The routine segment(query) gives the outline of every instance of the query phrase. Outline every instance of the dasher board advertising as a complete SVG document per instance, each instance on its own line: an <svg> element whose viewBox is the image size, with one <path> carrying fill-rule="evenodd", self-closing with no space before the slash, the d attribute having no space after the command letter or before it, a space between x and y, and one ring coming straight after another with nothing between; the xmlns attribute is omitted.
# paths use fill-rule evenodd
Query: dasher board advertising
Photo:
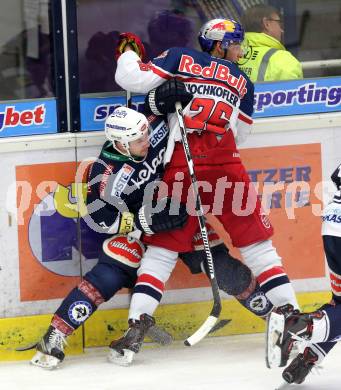
<svg viewBox="0 0 341 390"><path fill-rule="evenodd" d="M340 111L341 107L341 77L335 77L333 78L307 79L289 81L258 83L255 84L254 111L253 118L260 118L293 115L313 114ZM103 130L106 117L112 113L115 108L126 104L126 100L125 96L116 96L112 97L103 97L81 98L81 131ZM141 112L143 111L144 99L143 95L138 95L132 97L132 108ZM223 93L216 87L217 89L216 94Z"/></svg>
<svg viewBox="0 0 341 390"><path fill-rule="evenodd" d="M0 137L8 137L28 135L48 134L57 133L56 99L49 99L47 100L37 100L33 101L0 103Z"/></svg>

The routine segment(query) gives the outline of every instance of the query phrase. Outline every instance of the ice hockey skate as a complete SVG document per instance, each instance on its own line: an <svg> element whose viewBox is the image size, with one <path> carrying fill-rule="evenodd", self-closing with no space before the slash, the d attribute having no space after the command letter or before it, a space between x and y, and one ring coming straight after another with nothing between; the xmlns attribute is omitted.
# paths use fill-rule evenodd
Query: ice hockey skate
<svg viewBox="0 0 341 390"><path fill-rule="evenodd" d="M317 364L318 360L318 356L310 347L306 347L303 353L301 353L294 359L292 361L287 368L283 371L282 376L285 381L290 384L294 383L299 384L303 383L306 377L310 372Z"/></svg>
<svg viewBox="0 0 341 390"><path fill-rule="evenodd" d="M31 364L46 369L54 369L58 367L63 360L65 356L64 351L64 345L66 345L66 336L61 332L52 326L50 326L46 333L43 337L36 345L37 352L31 360Z"/></svg>
<svg viewBox="0 0 341 390"><path fill-rule="evenodd" d="M305 341L311 338L313 327L313 318L319 319L324 314L318 311L313 313L301 313L297 310L294 310L292 305L288 304L274 310L269 316L267 325L266 346L266 362L268 368L279 367L284 367L287 363L295 341Z"/></svg>
<svg viewBox="0 0 341 390"><path fill-rule="evenodd" d="M122 338L113 341L110 345L110 351L108 356L108 360L113 363L118 365L125 366L129 366L132 362L136 353L138 353L141 347L145 337L149 329L155 325L155 319L147 314L143 314L140 316L140 320L129 320L129 327L128 329Z"/></svg>

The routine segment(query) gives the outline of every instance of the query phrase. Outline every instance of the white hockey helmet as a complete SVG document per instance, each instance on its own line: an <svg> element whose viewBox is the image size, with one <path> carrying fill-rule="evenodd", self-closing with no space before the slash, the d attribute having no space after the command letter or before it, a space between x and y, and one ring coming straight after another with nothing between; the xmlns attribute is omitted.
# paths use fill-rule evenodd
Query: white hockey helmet
<svg viewBox="0 0 341 390"><path fill-rule="evenodd" d="M149 123L145 115L129 108L123 106L115 109L112 114L108 116L105 122L105 135L108 140L112 142L114 147L122 154L122 150L117 149L116 142L120 142L126 150L129 157L131 157L129 149L129 142L131 142L139 139L149 133Z"/></svg>

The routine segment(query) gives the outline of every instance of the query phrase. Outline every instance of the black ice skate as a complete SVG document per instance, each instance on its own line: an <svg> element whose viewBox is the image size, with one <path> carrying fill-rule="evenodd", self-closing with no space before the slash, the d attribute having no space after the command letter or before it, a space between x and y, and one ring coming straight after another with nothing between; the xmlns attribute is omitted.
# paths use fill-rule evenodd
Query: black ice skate
<svg viewBox="0 0 341 390"><path fill-rule="evenodd" d="M292 305L288 304L274 310L270 315L268 319L267 330L267 351L266 362L268 368L278 367L282 367L286 366L295 341L309 340L311 338L313 327L313 319L322 317L323 313L318 311L313 313L301 313L297 310L294 310Z"/></svg>
<svg viewBox="0 0 341 390"><path fill-rule="evenodd" d="M66 336L61 332L52 326L49 327L46 333L43 337L36 345L37 352L31 361L31 364L47 369L53 369L59 366L59 365L63 360L65 356L64 351L64 345L66 345Z"/></svg>
<svg viewBox="0 0 341 390"><path fill-rule="evenodd" d="M120 365L126 366L131 364L134 358L134 355L139 352L145 337L150 327L155 326L155 319L147 314L143 314L140 316L140 320L129 320L129 327L123 337L117 340L112 341L110 345L110 352L108 358L110 362Z"/></svg>
<svg viewBox="0 0 341 390"><path fill-rule="evenodd" d="M294 359L292 361L288 367L283 371L282 376L285 381L290 384L294 383L299 384L303 383L306 377L317 363L318 361L318 355L314 353L314 352L310 347L306 347L303 353L301 353Z"/></svg>

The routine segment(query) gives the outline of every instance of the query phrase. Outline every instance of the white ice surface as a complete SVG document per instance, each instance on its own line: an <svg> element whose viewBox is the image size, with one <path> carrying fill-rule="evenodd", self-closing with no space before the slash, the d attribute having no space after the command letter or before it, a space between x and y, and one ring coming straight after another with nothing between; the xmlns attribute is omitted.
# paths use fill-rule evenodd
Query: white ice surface
<svg viewBox="0 0 341 390"><path fill-rule="evenodd" d="M184 347L179 341L168 347L151 346L147 345L137 356L132 366L128 367L118 367L106 361L107 348L90 349L85 354L76 356L67 356L63 364L58 370L48 371L29 365L27 361L0 363L0 390L38 390L42 389L75 390L268 390L273 390L281 384L281 369L270 370L265 367L264 358L264 334L207 338L195 346L191 347ZM338 344L327 357L324 363L324 367L319 374L310 374L304 384L287 386L287 390L337 390L341 388L340 346Z"/></svg>

